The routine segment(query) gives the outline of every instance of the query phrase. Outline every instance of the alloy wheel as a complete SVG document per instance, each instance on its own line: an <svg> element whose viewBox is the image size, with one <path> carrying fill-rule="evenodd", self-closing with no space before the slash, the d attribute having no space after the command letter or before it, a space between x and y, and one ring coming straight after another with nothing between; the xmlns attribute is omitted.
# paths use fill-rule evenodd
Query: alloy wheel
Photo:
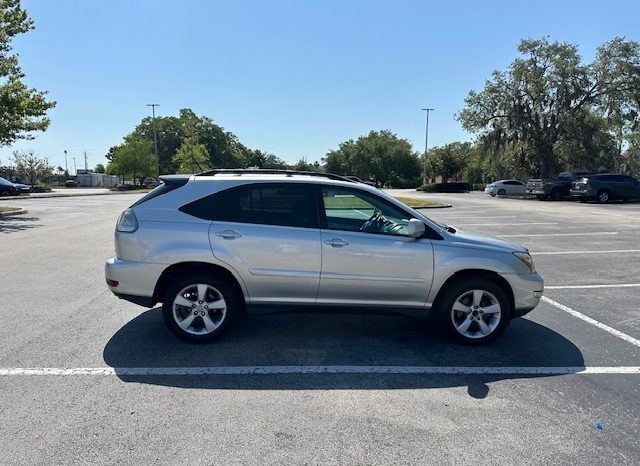
<svg viewBox="0 0 640 466"><path fill-rule="evenodd" d="M502 311L500 303L496 297L491 293L485 290L479 289L466 291L455 300L451 310L451 320L456 331L465 338L474 339L484 338L492 334L499 326L502 316Z"/></svg>
<svg viewBox="0 0 640 466"><path fill-rule="evenodd" d="M193 335L204 335L212 333L221 326L224 321L227 314L227 304L221 292L216 288L211 285L199 283L189 285L182 289L175 297L172 305L173 317L177 325L184 331Z"/></svg>

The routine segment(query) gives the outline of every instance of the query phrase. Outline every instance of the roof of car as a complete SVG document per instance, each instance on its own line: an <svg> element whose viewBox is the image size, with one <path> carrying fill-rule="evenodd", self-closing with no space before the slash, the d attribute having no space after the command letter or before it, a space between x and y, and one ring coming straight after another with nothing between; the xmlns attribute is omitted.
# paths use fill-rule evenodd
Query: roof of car
<svg viewBox="0 0 640 466"><path fill-rule="evenodd" d="M195 175L197 177L220 176L224 175L243 176L257 176L261 177L266 176L266 179L272 179L273 175L278 175L286 177L300 176L319 177L332 180L343 181L352 183L356 181L343 176L337 175L330 173L306 171L267 169L216 169L210 171Z"/></svg>

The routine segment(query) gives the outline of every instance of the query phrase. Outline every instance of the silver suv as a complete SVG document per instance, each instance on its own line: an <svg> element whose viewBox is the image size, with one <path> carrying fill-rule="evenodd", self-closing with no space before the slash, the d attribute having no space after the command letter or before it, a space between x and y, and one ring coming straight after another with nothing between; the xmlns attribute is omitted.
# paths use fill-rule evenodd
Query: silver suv
<svg viewBox="0 0 640 466"><path fill-rule="evenodd" d="M538 305L544 288L526 248L500 240L468 234L438 223L376 188L335 175L303 172L255 170L216 170L198 175L162 176L163 183L123 212L118 219L115 234L115 257L105 262L106 283L116 296L149 308L162 301L165 322L176 336L198 343L216 338L226 329L234 314L309 309L336 311L355 308L374 311L382 309L409 314L431 315L458 339L469 344L481 344L496 338L514 317L522 316Z"/></svg>

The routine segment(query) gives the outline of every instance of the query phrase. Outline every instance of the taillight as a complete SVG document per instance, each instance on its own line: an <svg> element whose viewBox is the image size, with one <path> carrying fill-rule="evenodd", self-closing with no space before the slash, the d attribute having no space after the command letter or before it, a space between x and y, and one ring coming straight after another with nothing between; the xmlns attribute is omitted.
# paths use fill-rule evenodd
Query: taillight
<svg viewBox="0 0 640 466"><path fill-rule="evenodd" d="M117 221L116 230L119 232L125 232L130 233L135 232L138 228L138 224L137 219L133 210L129 208L124 211L120 216Z"/></svg>

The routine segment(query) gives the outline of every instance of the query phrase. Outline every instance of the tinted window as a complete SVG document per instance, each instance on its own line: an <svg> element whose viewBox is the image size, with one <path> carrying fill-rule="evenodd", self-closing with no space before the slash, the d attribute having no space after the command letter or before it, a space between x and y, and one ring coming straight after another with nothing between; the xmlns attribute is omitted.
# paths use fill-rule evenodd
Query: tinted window
<svg viewBox="0 0 640 466"><path fill-rule="evenodd" d="M290 184L285 185L275 184L261 184L259 185L246 185L232 190L225 207L217 217L217 220L233 222L297 227L318 228L317 213L312 189L306 185Z"/></svg>
<svg viewBox="0 0 640 466"><path fill-rule="evenodd" d="M210 195L180 207L179 210L187 214L206 220L215 220L222 209L226 206L228 199L233 193L234 189L229 189Z"/></svg>

